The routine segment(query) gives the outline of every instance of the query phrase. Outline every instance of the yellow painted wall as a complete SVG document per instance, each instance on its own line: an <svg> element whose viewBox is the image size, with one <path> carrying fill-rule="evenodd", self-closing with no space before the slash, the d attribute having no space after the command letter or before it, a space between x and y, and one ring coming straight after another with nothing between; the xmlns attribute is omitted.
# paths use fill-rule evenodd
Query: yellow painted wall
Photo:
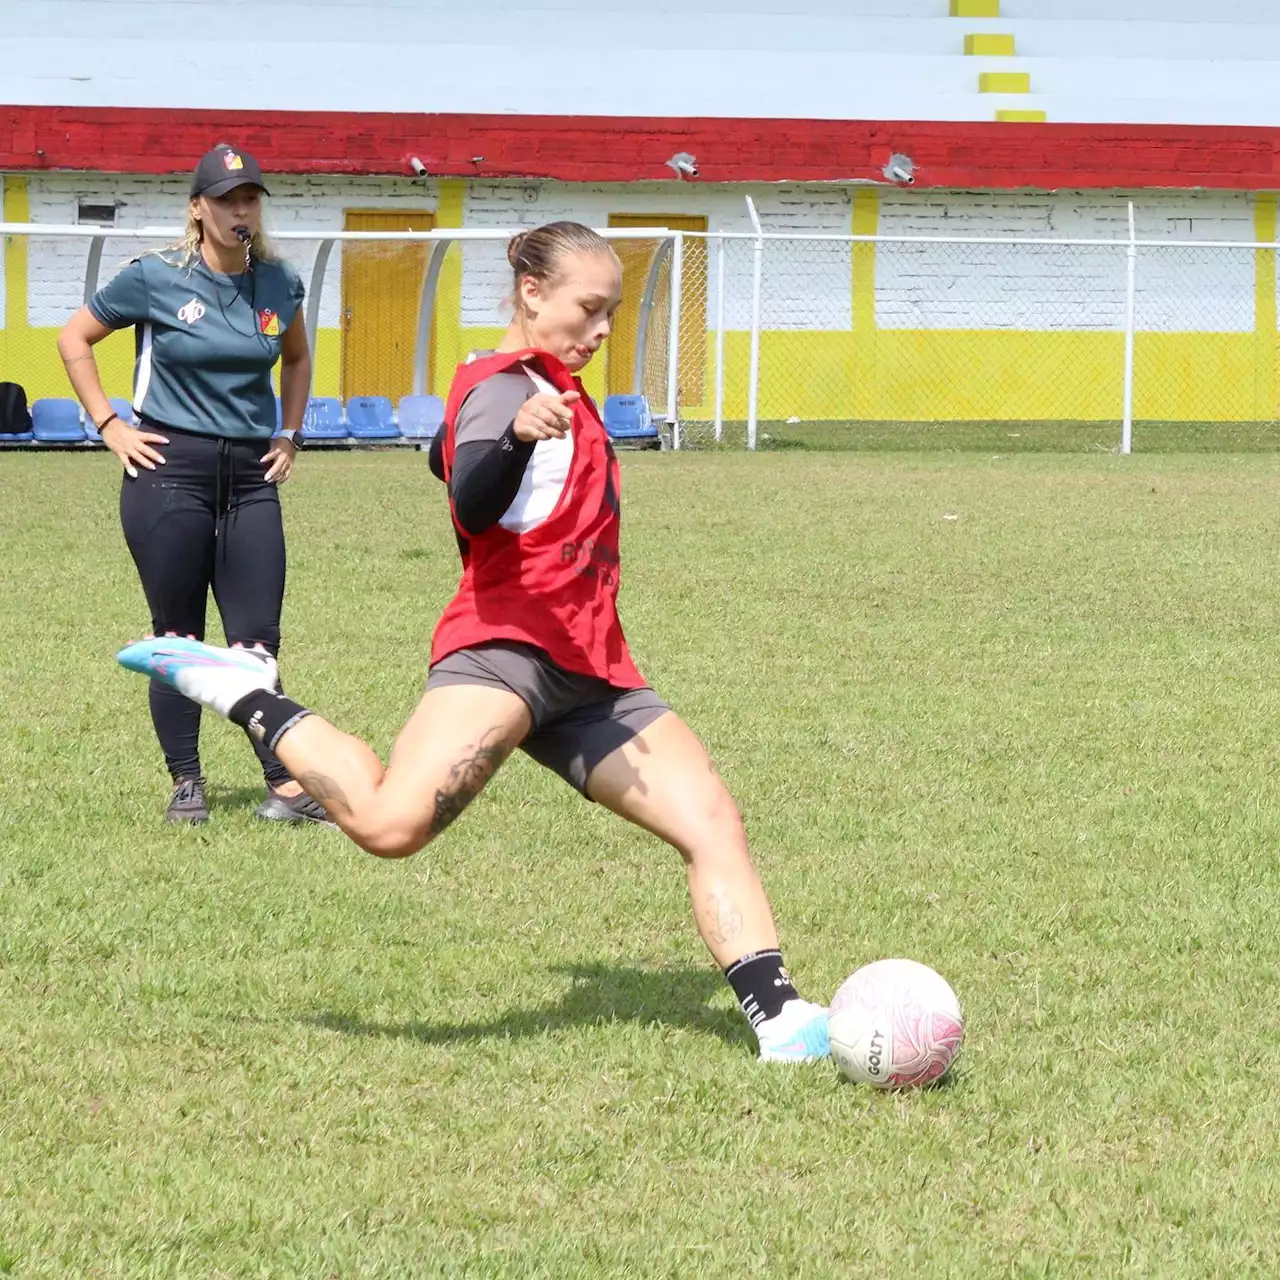
<svg viewBox="0 0 1280 1280"><path fill-rule="evenodd" d="M29 401L44 397L71 397L73 393L56 346L59 329L9 325L0 335L0 380L19 382L25 387ZM110 397L131 398L134 363L134 331L130 329L112 334L94 349L105 391Z"/></svg>
<svg viewBox="0 0 1280 1280"><path fill-rule="evenodd" d="M58 329L29 326L28 249L26 237L6 237L4 261L5 279L5 324L0 333L0 380L21 382L30 399L71 396L72 392L56 347ZM95 349L104 387L109 396L125 398L131 397L134 360L134 334L131 330L114 333ZM6 222L29 222L30 207L26 180L13 175L3 177L3 217Z"/></svg>
<svg viewBox="0 0 1280 1280"><path fill-rule="evenodd" d="M341 330L334 328L320 328L317 333L313 372L312 395L319 397L340 397L342 364L341 359Z"/></svg>
<svg viewBox="0 0 1280 1280"><path fill-rule="evenodd" d="M461 314L463 258L461 246L454 245L444 261L438 283L435 307L435 332L434 363L429 392L445 397L455 369L467 353L461 347L459 320ZM458 179L440 180L436 219L438 229L463 227L467 183Z"/></svg>
<svg viewBox="0 0 1280 1280"><path fill-rule="evenodd" d="M25 344L20 348L20 336L27 326L28 253L26 239L14 236L5 238L4 268L5 274L5 326L0 335L0 380L23 382L21 372L26 356ZM31 218L26 181L15 176L2 176L0 180L2 187L0 206L5 222L26 222Z"/></svg>
<svg viewBox="0 0 1280 1280"><path fill-rule="evenodd" d="M761 339L761 419L946 421L1019 420L1118 421L1121 413L1123 344L1122 334L995 331L881 331L862 337L850 332L764 332ZM1182 421L1271 421L1277 417L1277 342L1274 328L1269 341L1255 334L1139 334L1136 343L1135 404L1139 418ZM12 328L0 333L0 379L22 382L31 399L72 394L56 349L57 329ZM726 417L745 418L749 332L726 333ZM130 395L133 361L130 330L113 336L97 348L105 388L113 397ZM324 328L319 333L313 395L340 395L340 332ZM459 330L462 350L491 348L501 339L503 329ZM708 420L713 416L714 358L707 369L708 403L681 406L683 418ZM603 364L590 366L584 381L594 398L604 396Z"/></svg>
<svg viewBox="0 0 1280 1280"><path fill-rule="evenodd" d="M881 331L863 336L850 332L763 332L761 339L761 419L947 421L1025 420L1118 421L1122 413L1123 335L1116 333L1052 333L1005 331ZM1189 421L1247 421L1272 417L1258 402L1255 384L1255 337L1250 334L1140 334L1136 346L1135 398L1144 419ZM747 330L726 333L726 418L745 419L750 336ZM680 407L685 420L709 420L713 415L714 355L708 359L708 403ZM464 332L465 349L492 347L503 331L469 329ZM603 395L601 368L591 368L586 382L593 396Z"/></svg>

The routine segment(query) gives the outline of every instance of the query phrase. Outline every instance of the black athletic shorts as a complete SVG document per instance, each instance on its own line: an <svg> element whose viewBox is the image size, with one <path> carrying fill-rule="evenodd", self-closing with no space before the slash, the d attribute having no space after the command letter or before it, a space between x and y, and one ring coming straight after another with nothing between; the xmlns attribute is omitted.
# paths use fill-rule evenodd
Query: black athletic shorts
<svg viewBox="0 0 1280 1280"><path fill-rule="evenodd" d="M588 777L598 764L670 709L651 688L620 689L599 678L573 673L558 666L539 648L515 642L496 641L456 651L432 665L426 685L427 690L452 685L481 685L508 690L521 698L529 708L533 727L520 748L542 765L556 772L585 796Z"/></svg>

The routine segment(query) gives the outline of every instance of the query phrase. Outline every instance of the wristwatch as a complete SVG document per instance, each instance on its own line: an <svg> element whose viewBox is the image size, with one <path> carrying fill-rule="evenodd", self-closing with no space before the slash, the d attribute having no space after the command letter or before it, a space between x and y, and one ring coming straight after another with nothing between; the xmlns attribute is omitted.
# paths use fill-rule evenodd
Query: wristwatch
<svg viewBox="0 0 1280 1280"><path fill-rule="evenodd" d="M284 429L279 434L284 438L288 439L295 448L301 448L303 443L302 431L290 429Z"/></svg>

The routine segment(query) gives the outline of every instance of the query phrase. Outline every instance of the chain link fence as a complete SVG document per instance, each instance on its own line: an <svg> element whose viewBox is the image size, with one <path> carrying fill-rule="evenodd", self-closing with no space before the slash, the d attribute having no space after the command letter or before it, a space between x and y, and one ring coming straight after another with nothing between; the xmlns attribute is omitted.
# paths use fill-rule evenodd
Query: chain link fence
<svg viewBox="0 0 1280 1280"><path fill-rule="evenodd" d="M750 336L752 331L754 246L749 240L722 238L685 238L681 275L680 338L677 355L679 402L679 440L681 447L745 447L750 395Z"/></svg>
<svg viewBox="0 0 1280 1280"><path fill-rule="evenodd" d="M1136 261L1133 402L1133 448L1140 451L1224 449L1242 452L1277 447L1278 367L1275 252L1269 249L1175 244L1142 246Z"/></svg>
<svg viewBox="0 0 1280 1280"><path fill-rule="evenodd" d="M1280 349L1276 247L1223 243L699 234L615 229L610 234L623 267L624 298L611 339L584 377L600 404L613 395L642 395L667 447L1039 450L1267 449L1280 444ZM419 233L290 233L276 238L275 249L302 277L314 357L313 394L318 397L445 395L457 363L498 343L510 316L508 231ZM4 231L8 294L0 306L0 380L23 384L29 400L71 394L56 348L57 330L85 299L133 258L174 243L176 230L126 232L32 226ZM131 396L134 335L120 332L97 348L105 389L114 398Z"/></svg>
<svg viewBox="0 0 1280 1280"><path fill-rule="evenodd" d="M287 233L271 239L273 254L299 272L306 294L304 314L313 355L312 396L346 403L356 396L385 396L395 407L409 395L446 396L455 368L472 352L493 349L510 321L513 278L506 252L511 231L461 231L408 235L391 232ZM58 331L75 310L135 258L172 247L182 236L178 228L126 230L26 225L4 228L2 244L6 262L0 283L20 280L25 289L0 297L0 380L22 385L29 401L69 398L71 390L55 345ZM656 418L674 417L675 389L668 379L674 233L607 230L623 264L626 289L615 337L583 376L589 391L602 403L610 395L646 394ZM108 336L95 350L106 392L123 402L132 398L136 338L131 328ZM239 300L238 289L255 305L252 273L222 282L228 305ZM688 323L684 335L691 350L697 338Z"/></svg>
<svg viewBox="0 0 1280 1280"><path fill-rule="evenodd" d="M681 377L680 438L685 447L1036 450L1264 449L1277 447L1280 391L1275 247L1178 242L766 236L704 237L710 267L705 294L696 292L691 305L706 312L708 341L691 359L707 368L711 397L688 394L689 379Z"/></svg>

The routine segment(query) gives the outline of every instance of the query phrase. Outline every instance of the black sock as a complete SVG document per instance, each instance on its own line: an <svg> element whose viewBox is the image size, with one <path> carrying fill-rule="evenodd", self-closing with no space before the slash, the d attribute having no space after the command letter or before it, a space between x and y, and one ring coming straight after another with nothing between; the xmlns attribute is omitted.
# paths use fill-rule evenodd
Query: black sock
<svg viewBox="0 0 1280 1280"><path fill-rule="evenodd" d="M781 951L774 949L748 954L725 969L725 976L732 987L749 1022L757 1030L762 1022L777 1015L786 1001L799 997L783 964Z"/></svg>
<svg viewBox="0 0 1280 1280"><path fill-rule="evenodd" d="M311 712L282 694L265 690L258 690L247 695L232 706L228 719L246 731L273 752L283 734Z"/></svg>

